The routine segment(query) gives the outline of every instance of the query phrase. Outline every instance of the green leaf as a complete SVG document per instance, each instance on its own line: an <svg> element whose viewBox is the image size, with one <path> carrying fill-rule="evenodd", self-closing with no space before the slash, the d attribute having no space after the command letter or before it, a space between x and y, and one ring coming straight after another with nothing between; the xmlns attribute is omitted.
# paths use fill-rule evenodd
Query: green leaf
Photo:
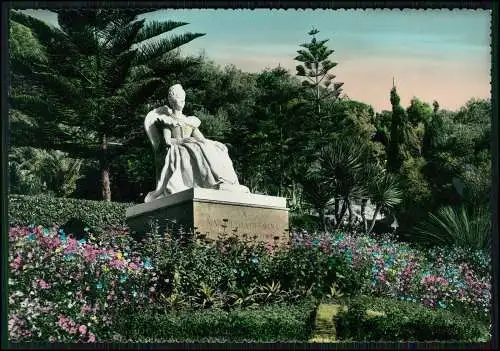
<svg viewBox="0 0 500 351"><path fill-rule="evenodd" d="M165 22L156 21L152 21L146 25L141 28L141 29L134 39L134 43L138 43L152 38L170 31L176 28L190 24L186 22L167 21Z"/></svg>

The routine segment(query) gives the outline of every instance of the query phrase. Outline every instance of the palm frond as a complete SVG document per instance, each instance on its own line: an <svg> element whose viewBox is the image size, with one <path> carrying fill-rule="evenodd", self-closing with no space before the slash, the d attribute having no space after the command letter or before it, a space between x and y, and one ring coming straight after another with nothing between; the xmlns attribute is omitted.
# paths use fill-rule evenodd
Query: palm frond
<svg viewBox="0 0 500 351"><path fill-rule="evenodd" d="M145 26L143 26L135 38L133 43L138 43L152 38L154 37L170 31L174 29L188 24L187 22L165 21L167 22L154 21L149 23Z"/></svg>
<svg viewBox="0 0 500 351"><path fill-rule="evenodd" d="M129 106L137 106L140 101L144 101L149 97L153 95L156 90L160 85L163 81L162 79L156 77L148 78L141 81L129 83L124 89L124 93Z"/></svg>
<svg viewBox="0 0 500 351"><path fill-rule="evenodd" d="M138 64L144 64L169 52L184 45L197 38L204 36L206 34L198 33L188 33L190 32L179 35L170 38L157 40L151 43L146 43L141 45L139 54L135 63Z"/></svg>
<svg viewBox="0 0 500 351"><path fill-rule="evenodd" d="M106 71L105 76L104 83L109 93L113 93L114 91L119 89L126 83L132 64L137 52L136 50L130 50L119 54L114 61Z"/></svg>
<svg viewBox="0 0 500 351"><path fill-rule="evenodd" d="M50 26L44 22L31 16L25 14L14 10L9 12L10 19L27 27L31 29L41 43L43 45L47 47L54 41L66 41L67 37L62 31L54 27Z"/></svg>
<svg viewBox="0 0 500 351"><path fill-rule="evenodd" d="M111 45L110 52L116 55L126 50L129 50L134 43L134 40L141 28L143 27L145 20L136 21L125 26L121 28L115 33L113 38L111 41Z"/></svg>
<svg viewBox="0 0 500 351"><path fill-rule="evenodd" d="M64 104L64 102L60 99L55 99L49 95L42 96L16 95L8 98L12 108L14 108L31 117L38 123L49 123L62 122L68 125L81 125L82 113L78 110L73 109L73 106Z"/></svg>
<svg viewBox="0 0 500 351"><path fill-rule="evenodd" d="M83 93L75 83L68 78L55 72L51 71L48 71L37 74L37 76L42 83L48 94L53 96L59 101L64 102L64 104L77 106L81 101L81 97Z"/></svg>

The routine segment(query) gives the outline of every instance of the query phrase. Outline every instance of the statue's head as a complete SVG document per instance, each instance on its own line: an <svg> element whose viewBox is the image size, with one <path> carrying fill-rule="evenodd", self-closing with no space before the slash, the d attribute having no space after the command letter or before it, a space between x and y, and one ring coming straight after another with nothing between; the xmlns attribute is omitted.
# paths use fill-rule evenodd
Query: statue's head
<svg viewBox="0 0 500 351"><path fill-rule="evenodd" d="M185 104L185 92L180 84L175 84L169 88L168 95L168 100L171 107L173 109L178 111L183 109Z"/></svg>

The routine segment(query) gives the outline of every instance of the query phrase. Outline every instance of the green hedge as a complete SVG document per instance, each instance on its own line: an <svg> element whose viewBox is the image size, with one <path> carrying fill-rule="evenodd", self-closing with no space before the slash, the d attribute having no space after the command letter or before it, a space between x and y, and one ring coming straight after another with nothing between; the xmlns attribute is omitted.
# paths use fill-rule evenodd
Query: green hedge
<svg viewBox="0 0 500 351"><path fill-rule="evenodd" d="M254 309L249 308L226 311L213 309L190 311L182 311L175 313L145 311L129 313L127 317L119 318L123 323L115 326L127 340L139 342L146 340L153 342L192 341L201 341L208 340L224 342L241 342L245 341L254 342L307 341L312 333L316 308L316 303L312 300L304 300L300 304L288 305L275 305L259 306Z"/></svg>
<svg viewBox="0 0 500 351"><path fill-rule="evenodd" d="M416 303L385 298L363 297L349 299L347 311L341 313L335 317L337 338L341 340L368 341L484 341L488 338L488 326L480 322L450 311L439 309L432 309ZM365 312L369 310L384 313L383 315L377 313L369 315Z"/></svg>
<svg viewBox="0 0 500 351"><path fill-rule="evenodd" d="M15 195L10 195L8 205L8 217L9 225L14 225L27 226L31 224L44 225L42 226L62 225L72 218L80 220L87 224L92 230L97 231L101 230L108 226L121 225L125 225L125 214L126 208L135 205L131 203L122 203L65 198L57 198L43 195L37 196Z"/></svg>

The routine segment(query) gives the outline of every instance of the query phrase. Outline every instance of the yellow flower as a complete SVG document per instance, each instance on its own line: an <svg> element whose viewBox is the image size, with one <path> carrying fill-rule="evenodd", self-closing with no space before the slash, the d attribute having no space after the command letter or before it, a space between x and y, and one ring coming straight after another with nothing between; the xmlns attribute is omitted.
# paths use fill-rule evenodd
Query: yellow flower
<svg viewBox="0 0 500 351"><path fill-rule="evenodd" d="M116 255L117 259L119 260L123 260L123 256L121 252L118 252Z"/></svg>
<svg viewBox="0 0 500 351"><path fill-rule="evenodd" d="M58 253L62 251L62 249L63 248L59 247L57 249L56 247L55 253Z"/></svg>

